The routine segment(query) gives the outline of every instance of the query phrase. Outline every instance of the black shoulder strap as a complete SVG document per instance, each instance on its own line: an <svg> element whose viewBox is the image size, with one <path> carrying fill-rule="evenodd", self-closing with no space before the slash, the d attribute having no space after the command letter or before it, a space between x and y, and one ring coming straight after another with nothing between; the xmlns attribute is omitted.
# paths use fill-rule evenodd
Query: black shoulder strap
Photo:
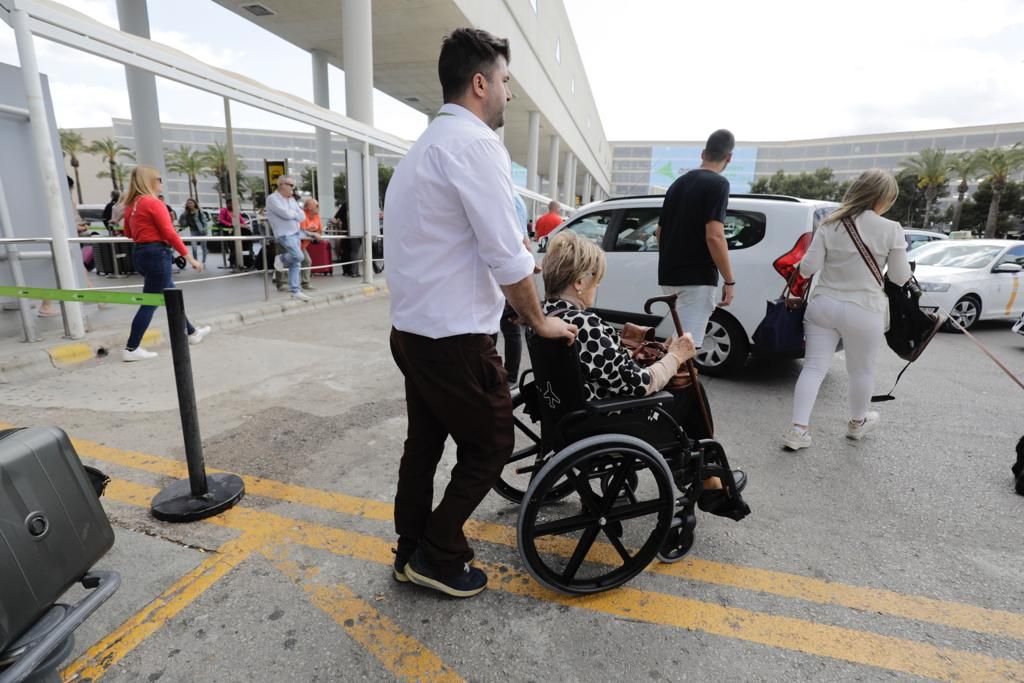
<svg viewBox="0 0 1024 683"><path fill-rule="evenodd" d="M853 219L845 217L840 220L846 229L864 261L881 288L883 285L883 277L880 269L867 247L860 236Z"/></svg>

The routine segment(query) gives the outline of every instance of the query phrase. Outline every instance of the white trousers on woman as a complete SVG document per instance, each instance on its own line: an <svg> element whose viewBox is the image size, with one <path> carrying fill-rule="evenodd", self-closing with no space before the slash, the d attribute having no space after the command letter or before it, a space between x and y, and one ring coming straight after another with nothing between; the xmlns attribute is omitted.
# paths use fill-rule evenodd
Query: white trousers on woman
<svg viewBox="0 0 1024 683"><path fill-rule="evenodd" d="M840 301L824 295L818 295L809 302L804 319L806 347L803 367L795 388L793 415L793 424L808 425L820 386L828 371L839 340L843 340L849 383L850 419L863 420L867 414L874 385L875 361L884 335L884 313L872 311L853 303Z"/></svg>

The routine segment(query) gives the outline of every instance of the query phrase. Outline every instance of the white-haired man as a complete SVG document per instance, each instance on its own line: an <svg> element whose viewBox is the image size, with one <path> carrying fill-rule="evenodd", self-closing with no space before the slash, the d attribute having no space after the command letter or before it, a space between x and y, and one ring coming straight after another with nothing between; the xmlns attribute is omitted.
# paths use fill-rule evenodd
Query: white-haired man
<svg viewBox="0 0 1024 683"><path fill-rule="evenodd" d="M292 298L302 301L310 301L310 297L300 289L300 277L301 267L304 257L301 247L300 224L307 217L294 198L295 180L289 176L280 176L277 180L277 190L268 196L266 203L266 214L277 242L278 252L281 256L283 265L288 268L288 284Z"/></svg>

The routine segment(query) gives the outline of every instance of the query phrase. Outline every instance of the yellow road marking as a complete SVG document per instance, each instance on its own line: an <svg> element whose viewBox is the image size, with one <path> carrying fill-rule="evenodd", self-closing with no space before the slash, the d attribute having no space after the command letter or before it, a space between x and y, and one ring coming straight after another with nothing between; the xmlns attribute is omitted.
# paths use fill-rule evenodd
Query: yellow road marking
<svg viewBox="0 0 1024 683"><path fill-rule="evenodd" d="M92 647L63 671L64 681L79 680L95 681L132 650L200 596L223 576L250 556L267 538L258 534L244 533L241 537L225 543L213 554L181 578L135 615Z"/></svg>
<svg viewBox="0 0 1024 683"><path fill-rule="evenodd" d="M507 566L481 564L492 579L492 588L551 602L658 625L701 631L762 645L943 680L999 681L1024 680L1024 663L934 646L921 642L707 603L684 597L624 587L607 593L584 597L571 597L546 591L525 574ZM224 527L272 534L277 542L290 542L380 564L391 565L390 542L376 537L242 507L236 507L206 521ZM147 507L158 489L123 480L113 480L106 496L120 502Z"/></svg>
<svg viewBox="0 0 1024 683"><path fill-rule="evenodd" d="M898 593L894 591L838 583L777 571L746 567L696 558L687 558L675 564L651 563L648 572L852 609L1024 640L1024 615L966 604ZM392 521L393 506L387 503L245 475L247 493L381 521ZM183 478L187 472L184 464L178 461L147 454L116 449L85 440L74 440L75 449L84 456L161 475ZM516 547L516 531L510 527L471 519L465 527L466 536L479 540L511 547ZM609 544L596 544L587 558L612 564L618 562L618 555ZM574 547L569 540L554 538L544 539L544 550L570 555Z"/></svg>
<svg viewBox="0 0 1024 683"><path fill-rule="evenodd" d="M1005 310L1005 315L1011 315L1013 305L1018 294L1019 284L1019 275L1013 275L1013 282L1011 294Z"/></svg>
<svg viewBox="0 0 1024 683"><path fill-rule="evenodd" d="M304 570L288 557L281 546L265 547L260 552L284 574L304 589L311 603L329 616L397 678L404 681L430 681L455 683L465 680L451 669L435 654L419 642L402 631L399 626L355 594L344 584L326 585L312 580L317 570Z"/></svg>

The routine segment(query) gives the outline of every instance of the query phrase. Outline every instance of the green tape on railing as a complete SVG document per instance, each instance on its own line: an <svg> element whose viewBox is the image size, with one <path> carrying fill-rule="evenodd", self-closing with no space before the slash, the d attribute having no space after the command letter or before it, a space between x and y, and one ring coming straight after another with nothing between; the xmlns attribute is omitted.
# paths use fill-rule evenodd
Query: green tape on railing
<svg viewBox="0 0 1024 683"><path fill-rule="evenodd" d="M60 300L64 301L134 305L165 306L164 294L148 294L105 291L83 290L65 290L59 289L0 286L0 296L49 300Z"/></svg>

